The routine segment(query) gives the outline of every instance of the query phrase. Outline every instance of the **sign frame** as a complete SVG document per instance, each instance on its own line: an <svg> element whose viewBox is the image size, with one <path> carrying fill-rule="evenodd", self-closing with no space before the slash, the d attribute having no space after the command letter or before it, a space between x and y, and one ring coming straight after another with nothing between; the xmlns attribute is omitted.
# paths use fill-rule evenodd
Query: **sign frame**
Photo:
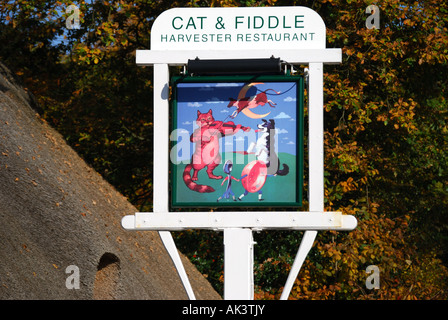
<svg viewBox="0 0 448 320"><path fill-rule="evenodd" d="M216 208L239 208L235 210L244 210L250 207L278 207L299 209L302 205L303 196L304 126L304 83L302 75L286 75L250 76L181 76L172 78L171 120L171 137L172 143L170 151L171 191L170 205L174 208L209 207ZM247 133L242 129L234 133L229 126L230 135L222 136L218 131L211 139L221 138L218 143L221 160L219 164L213 165L215 174L221 176L219 180L207 179L206 167L198 171L200 179L196 181L189 180L190 185L198 186L202 182L213 186L214 192L209 185L206 193L189 190L183 180L186 167L198 160L194 146L202 141L186 142L189 137L191 141L193 132L198 133L199 129L193 125L195 119L191 119L195 112L204 116L208 109L217 121L221 121L220 127L232 123L251 129ZM246 171L256 161L266 160L264 146L258 146L260 140L263 144L267 141L261 136L270 136L273 143L268 146L272 151L273 158L278 157L281 165L274 165L266 171L268 177L264 177L264 185L260 190L248 192L243 186L244 179L248 177L241 172L243 166ZM263 105L255 105L254 111L242 109L239 113L237 107L228 107L230 95L236 99L243 96L243 102L248 101L248 96L262 92L259 99L268 98L268 102ZM256 124L274 125L277 129L272 129L275 135L256 133ZM179 164L177 160L179 144L183 150L187 149L188 157ZM281 187L284 191L285 182L290 191L276 196L272 194ZM277 88L270 85L278 85L287 90L272 92ZM278 132L283 132L286 136L280 142ZM288 159L282 169L283 154ZM208 94L201 99L197 95L202 92ZM288 125L288 130L279 128L281 124ZM186 132L184 123L189 125L188 134ZM190 170L188 180L195 171ZM259 86L264 89L269 88L265 94ZM269 192L269 183L274 190ZM220 96L224 97L219 101L215 100ZM289 153L281 153L288 148ZM257 107L265 111L256 111ZM255 150L248 153L250 147ZM229 186L228 179L233 180ZM193 98L196 101L185 101ZM214 149L207 153L214 153ZM227 173L223 171L225 165ZM243 94L243 89L247 91ZM236 142L238 138L241 142Z"/></svg>

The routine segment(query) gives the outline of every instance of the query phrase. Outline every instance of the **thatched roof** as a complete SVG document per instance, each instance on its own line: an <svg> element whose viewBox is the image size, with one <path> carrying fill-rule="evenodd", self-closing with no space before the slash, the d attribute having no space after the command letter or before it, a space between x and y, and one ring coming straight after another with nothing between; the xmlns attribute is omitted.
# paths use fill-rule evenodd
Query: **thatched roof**
<svg viewBox="0 0 448 320"><path fill-rule="evenodd" d="M0 63L0 299L187 299L187 295L171 260L159 238L158 233L125 231L121 226L122 217L139 211L88 165L69 147L58 133L42 120L35 110L38 106L32 96L20 87L8 69ZM186 258L182 257L197 299L221 299L207 281ZM68 266L75 266L79 269L80 289L67 289L66 282L68 277L74 274Z"/></svg>

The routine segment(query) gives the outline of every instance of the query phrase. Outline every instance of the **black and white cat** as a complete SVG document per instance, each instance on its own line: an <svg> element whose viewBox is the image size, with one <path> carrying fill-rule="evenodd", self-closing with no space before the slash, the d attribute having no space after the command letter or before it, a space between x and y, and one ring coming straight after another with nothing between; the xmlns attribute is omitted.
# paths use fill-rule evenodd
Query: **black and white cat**
<svg viewBox="0 0 448 320"><path fill-rule="evenodd" d="M289 174L289 167L285 163L280 171L280 161L277 154L275 150L275 123L274 119L269 119L269 121L262 119L262 123L257 125L258 129L256 132L260 132L262 133L257 140L256 144L250 147L255 148L255 154L258 160L265 162L268 170L267 175L278 175L283 176Z"/></svg>
<svg viewBox="0 0 448 320"><path fill-rule="evenodd" d="M263 123L257 125L258 130L257 128L256 132L261 132L261 134L257 140L257 142L252 142L247 152L252 154L253 150L257 160L261 161L265 163L267 168L267 176L277 176L275 175L283 176L289 174L289 169L288 165L284 164L282 170L279 170L280 165L280 161L276 152L275 151L275 122L273 119L269 119L269 121L262 119ZM238 197L238 200L242 200L249 192L248 190L244 190L246 191ZM256 192L258 192L258 200L262 202L262 190L260 189ZM242 180L245 176L241 178Z"/></svg>

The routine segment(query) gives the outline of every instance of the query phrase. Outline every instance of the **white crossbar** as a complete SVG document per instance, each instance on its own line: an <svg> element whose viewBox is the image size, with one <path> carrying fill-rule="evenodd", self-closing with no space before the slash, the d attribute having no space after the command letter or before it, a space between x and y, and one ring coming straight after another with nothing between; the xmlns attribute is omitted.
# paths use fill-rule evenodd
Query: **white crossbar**
<svg viewBox="0 0 448 320"><path fill-rule="evenodd" d="M134 215L125 216L122 220L122 226L128 230L134 230L173 231L187 229L198 229L221 230L228 228L247 228L255 230L281 229L288 230L332 230L347 231L355 229L358 221L352 216L348 215L344 215L340 212L205 212L165 213L139 212Z"/></svg>

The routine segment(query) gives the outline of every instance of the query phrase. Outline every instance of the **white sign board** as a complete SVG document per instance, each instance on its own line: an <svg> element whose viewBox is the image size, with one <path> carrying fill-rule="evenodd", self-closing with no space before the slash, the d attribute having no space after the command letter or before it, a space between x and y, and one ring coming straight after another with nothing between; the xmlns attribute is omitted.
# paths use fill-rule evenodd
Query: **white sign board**
<svg viewBox="0 0 448 320"><path fill-rule="evenodd" d="M176 8L165 11L154 22L151 32L151 50L256 50L273 48L280 49L325 49L326 29L323 20L316 12L306 7L295 6L293 7L219 8Z"/></svg>

